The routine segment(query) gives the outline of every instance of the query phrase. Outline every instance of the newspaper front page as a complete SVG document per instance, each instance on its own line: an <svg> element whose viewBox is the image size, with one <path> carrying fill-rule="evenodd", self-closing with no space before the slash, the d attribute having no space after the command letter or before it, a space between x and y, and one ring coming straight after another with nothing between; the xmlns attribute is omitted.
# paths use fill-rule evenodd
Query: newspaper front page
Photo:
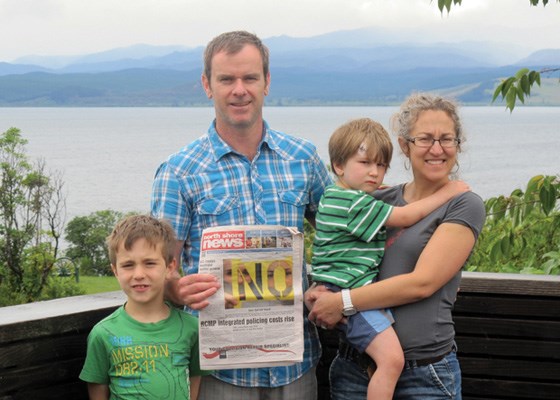
<svg viewBox="0 0 560 400"><path fill-rule="evenodd" d="M215 275L221 283L221 287L216 294L209 298L210 304L199 313L199 340L201 369L215 369L254 368L292 364L303 360L303 295L302 290L303 234L295 228L270 225L253 226L226 226L204 229L202 239L199 272ZM232 304L231 299L237 299L237 304Z"/></svg>

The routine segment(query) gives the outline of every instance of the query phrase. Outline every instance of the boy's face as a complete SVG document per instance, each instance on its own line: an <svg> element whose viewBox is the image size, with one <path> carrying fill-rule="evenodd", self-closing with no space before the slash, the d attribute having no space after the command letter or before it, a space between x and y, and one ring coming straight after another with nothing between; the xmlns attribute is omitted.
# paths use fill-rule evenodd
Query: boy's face
<svg viewBox="0 0 560 400"><path fill-rule="evenodd" d="M171 265L167 265L163 256L161 243L154 247L149 244L145 239L138 239L132 246L130 250L125 249L123 244L120 244L116 255L116 265L112 265L112 269L122 289L128 297L128 302L135 305L151 305L162 303L164 299L164 286L167 275L171 269Z"/></svg>
<svg viewBox="0 0 560 400"><path fill-rule="evenodd" d="M361 190L368 193L375 191L383 182L385 174L387 169L387 165L381 162L377 162L368 156L367 149L362 145L355 154L342 165L338 164L334 165L335 172L337 176L337 185L347 189Z"/></svg>

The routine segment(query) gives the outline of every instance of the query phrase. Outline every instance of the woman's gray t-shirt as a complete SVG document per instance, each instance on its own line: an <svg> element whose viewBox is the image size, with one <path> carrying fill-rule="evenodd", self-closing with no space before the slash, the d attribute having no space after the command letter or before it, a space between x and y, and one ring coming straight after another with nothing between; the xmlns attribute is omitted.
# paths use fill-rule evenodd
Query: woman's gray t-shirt
<svg viewBox="0 0 560 400"><path fill-rule="evenodd" d="M452 312L461 278L460 270L447 284L428 298L421 301L392 308L395 321L394 327L404 350L406 359L415 360L424 359L447 353L453 346L455 334ZM385 254L380 269L379 280L410 272L413 270L423 249L439 225L443 223L456 223L469 227L477 239L485 220L485 208L482 199L473 192L466 192L454 198L414 225L406 228L388 227ZM403 206L407 204L403 197L404 184L375 192L374 197L394 206ZM448 251L453 252L452 247Z"/></svg>

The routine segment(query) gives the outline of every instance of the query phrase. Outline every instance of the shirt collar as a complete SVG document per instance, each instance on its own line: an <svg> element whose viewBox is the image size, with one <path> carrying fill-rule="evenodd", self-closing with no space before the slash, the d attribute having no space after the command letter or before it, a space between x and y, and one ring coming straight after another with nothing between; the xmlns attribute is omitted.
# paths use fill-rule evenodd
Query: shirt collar
<svg viewBox="0 0 560 400"><path fill-rule="evenodd" d="M216 161L230 153L239 154L220 137L215 127L215 119L210 126L208 130L208 136L214 153L216 158ZM274 135L274 131L270 129L267 122L263 120L263 128L264 134L262 139L259 145L259 149L262 149L265 143L271 150L278 151L279 147L276 142Z"/></svg>

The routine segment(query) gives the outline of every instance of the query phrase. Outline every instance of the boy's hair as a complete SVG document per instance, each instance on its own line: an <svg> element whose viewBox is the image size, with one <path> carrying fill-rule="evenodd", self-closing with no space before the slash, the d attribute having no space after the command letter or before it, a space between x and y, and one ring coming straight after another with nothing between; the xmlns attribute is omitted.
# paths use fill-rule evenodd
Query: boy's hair
<svg viewBox="0 0 560 400"><path fill-rule="evenodd" d="M155 248L158 244L162 244L162 254L167 266L171 263L174 257L176 242L176 236L174 230L168 222L148 215L133 215L124 218L117 223L112 232L107 238L106 242L108 249L110 261L112 265L116 265L117 252L122 242L126 250L130 250L136 241L140 239L145 239L149 244Z"/></svg>
<svg viewBox="0 0 560 400"><path fill-rule="evenodd" d="M389 135L382 125L372 119L366 118L361 118L347 122L336 129L330 138L328 147L331 166L333 172L335 172L334 165L344 165L350 158L356 154L361 147L365 147L367 156L372 160L386 164L388 169L391 161L393 150L393 146Z"/></svg>
<svg viewBox="0 0 560 400"><path fill-rule="evenodd" d="M239 52L247 45L253 45L258 49L261 55L263 66L263 72L265 80L269 72L269 50L256 35L245 31L233 31L229 32L223 33L211 40L206 47L203 55L204 67L204 74L209 81L211 80L211 76L212 58L219 52L224 51L229 55L237 54Z"/></svg>

